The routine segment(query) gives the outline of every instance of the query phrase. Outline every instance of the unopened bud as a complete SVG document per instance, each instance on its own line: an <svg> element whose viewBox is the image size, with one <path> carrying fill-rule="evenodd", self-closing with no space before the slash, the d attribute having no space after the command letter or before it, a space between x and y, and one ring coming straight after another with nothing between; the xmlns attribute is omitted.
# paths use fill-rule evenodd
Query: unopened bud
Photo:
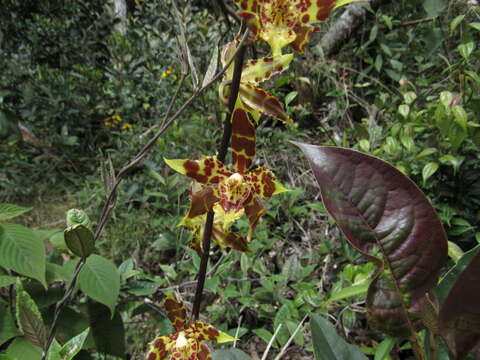
<svg viewBox="0 0 480 360"><path fill-rule="evenodd" d="M402 87L406 87L408 84L408 80L404 77L402 77L399 81L400 86Z"/></svg>

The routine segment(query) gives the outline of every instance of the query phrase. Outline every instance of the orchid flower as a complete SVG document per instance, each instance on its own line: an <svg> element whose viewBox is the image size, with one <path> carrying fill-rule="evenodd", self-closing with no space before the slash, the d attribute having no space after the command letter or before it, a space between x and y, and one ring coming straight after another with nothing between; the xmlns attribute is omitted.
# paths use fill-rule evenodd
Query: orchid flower
<svg viewBox="0 0 480 360"><path fill-rule="evenodd" d="M232 115L232 138L231 142L232 150L233 168L231 169L214 157L205 157L199 160L181 159L171 160L165 159L166 163L173 169L180 173L184 174L202 184L207 185L202 190L192 194L191 205L186 217L191 219L204 214L212 209L222 220L226 229L239 217L240 212L244 211L250 223L248 238L250 240L259 219L266 211L259 198L269 198L275 195L288 190L275 180L274 174L265 167L258 167L249 171L255 152L255 129L246 112L243 108L237 106Z"/></svg>
<svg viewBox="0 0 480 360"><path fill-rule="evenodd" d="M234 0L237 5L241 8L240 17L244 18L248 27L257 38L266 41L272 49L273 56L280 55L282 48L288 45L295 51L302 53L306 44L308 43L310 34L319 30L319 27L311 26L311 24L320 22L326 20L333 9L359 0Z"/></svg>
<svg viewBox="0 0 480 360"><path fill-rule="evenodd" d="M183 304L177 301L173 296L169 295L164 302L164 306L167 315L175 328L176 332L170 335L158 337L151 342L149 351L145 360L207 360L212 359L210 352L205 344L208 341L214 341L220 343L236 340L229 335L216 329L211 325L202 321L196 321L192 323L188 323L186 319L186 310Z"/></svg>
<svg viewBox="0 0 480 360"><path fill-rule="evenodd" d="M261 113L262 114L276 118L288 124L294 123L285 112L280 101L268 92L258 86L261 83L286 70L293 58L293 54L287 54L270 57L266 57L261 59L249 60L243 67L240 83L239 94L239 99L241 106L251 113L257 122ZM227 88L230 84L233 76L233 68L234 64L232 64L227 71L224 78L219 88L219 95L221 100L226 104L228 103L228 97ZM233 55L239 42L235 40L225 46L221 58L223 66L227 64Z"/></svg>

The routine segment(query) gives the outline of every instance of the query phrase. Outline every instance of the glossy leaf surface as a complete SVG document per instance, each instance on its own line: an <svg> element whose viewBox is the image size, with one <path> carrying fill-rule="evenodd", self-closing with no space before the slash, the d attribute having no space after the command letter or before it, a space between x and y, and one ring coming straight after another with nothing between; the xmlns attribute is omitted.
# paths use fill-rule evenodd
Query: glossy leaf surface
<svg viewBox="0 0 480 360"><path fill-rule="evenodd" d="M477 253L466 268L458 277L458 278L440 310L439 319L440 330L446 341L450 349L457 359L462 359L476 346L480 343L480 312L479 308L480 300L480 254Z"/></svg>
<svg viewBox="0 0 480 360"><path fill-rule="evenodd" d="M444 230L432 206L416 185L398 170L380 159L352 150L334 147L323 147L297 143L308 159L319 186L325 207L352 245L378 266L377 275L368 290L367 304L371 318L381 330L393 336L405 335L410 331L406 313L418 313L426 293L435 286L440 268L447 259L447 242Z"/></svg>

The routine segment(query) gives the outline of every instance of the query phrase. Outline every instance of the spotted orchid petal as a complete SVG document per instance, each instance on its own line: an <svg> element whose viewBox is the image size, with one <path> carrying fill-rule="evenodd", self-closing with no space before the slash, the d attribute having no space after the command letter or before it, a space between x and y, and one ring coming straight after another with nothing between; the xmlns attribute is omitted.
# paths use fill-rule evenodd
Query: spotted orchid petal
<svg viewBox="0 0 480 360"><path fill-rule="evenodd" d="M165 300L163 305L165 309L167 316L170 320L174 327L177 332L184 330L186 323L186 309L184 305L176 300L172 295L168 295Z"/></svg>
<svg viewBox="0 0 480 360"><path fill-rule="evenodd" d="M253 234L260 218L260 217L264 215L267 211L263 205L258 197L252 195L249 199L245 205L245 213L249 221L249 230L247 238L248 242L253 238Z"/></svg>
<svg viewBox="0 0 480 360"><path fill-rule="evenodd" d="M257 111L261 113L278 119L288 124L292 124L293 122L291 118L286 114L280 101L275 97L266 91L254 85L247 83L241 83L240 88L239 95L245 107L249 111Z"/></svg>
<svg viewBox="0 0 480 360"><path fill-rule="evenodd" d="M189 210L185 218L194 218L198 216L202 215L211 210L220 199L217 187L209 186L197 192L191 194L191 202Z"/></svg>
<svg viewBox="0 0 480 360"><path fill-rule="evenodd" d="M258 5L259 1L261 3L264 1L262 0L234 0L234 1L242 10L254 12L254 14L257 10Z"/></svg>
<svg viewBox="0 0 480 360"><path fill-rule="evenodd" d="M246 173L247 169L251 166L253 158L255 155L255 128L251 121L249 120L247 112L241 108L236 108L232 115L232 133L231 142L233 166L235 171L241 174Z"/></svg>
<svg viewBox="0 0 480 360"><path fill-rule="evenodd" d="M242 210L245 202L249 197L252 191L251 184L247 182L243 175L239 173L235 173L224 181L219 184L219 190L220 198L219 203L226 213L232 212L236 213Z"/></svg>
<svg viewBox="0 0 480 360"><path fill-rule="evenodd" d="M203 184L216 184L232 175L232 172L228 170L224 164L213 157L206 157L200 160L180 159L163 159L172 169L193 179Z"/></svg>
<svg viewBox="0 0 480 360"><path fill-rule="evenodd" d="M248 180L247 181L253 186L255 194L263 198L269 198L277 194L288 191L290 191L275 180L275 175L271 171L264 167L259 167L247 173L246 176Z"/></svg>
<svg viewBox="0 0 480 360"><path fill-rule="evenodd" d="M208 341L212 341L218 343L230 342L235 340L235 338L223 332L218 330L214 327L206 322L200 321L195 321L191 326L192 334L195 339L200 342Z"/></svg>
<svg viewBox="0 0 480 360"><path fill-rule="evenodd" d="M273 76L287 70L289 65L293 59L293 54L287 54L270 57L265 57L261 59L257 59L249 60L243 68L241 81L256 84L269 80Z"/></svg>
<svg viewBox="0 0 480 360"><path fill-rule="evenodd" d="M150 343L150 348L148 354L147 352L146 360L163 360L168 359L168 355L171 350L175 344L176 337L171 335L167 336L157 337L154 341Z"/></svg>
<svg viewBox="0 0 480 360"><path fill-rule="evenodd" d="M320 26L310 26L298 25L295 27L295 31L297 35L295 40L291 43L289 44L292 49L296 52L301 53L303 53L306 46L309 42L309 38L311 34L315 32L320 30Z"/></svg>

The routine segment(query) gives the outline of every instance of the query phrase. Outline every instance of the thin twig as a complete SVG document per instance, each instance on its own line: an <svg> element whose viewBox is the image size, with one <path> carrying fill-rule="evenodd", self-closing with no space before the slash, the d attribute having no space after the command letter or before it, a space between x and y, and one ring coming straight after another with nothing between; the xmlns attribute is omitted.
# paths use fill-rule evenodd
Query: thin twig
<svg viewBox="0 0 480 360"><path fill-rule="evenodd" d="M283 325L284 324L279 324L279 325L276 330L269 342L261 359L262 360L266 360L271 347L272 347L274 341L279 332Z"/></svg>
<svg viewBox="0 0 480 360"><path fill-rule="evenodd" d="M158 139L173 123L186 109L192 102L206 91L213 84L222 77L233 61L234 57L206 84L194 92L194 93L160 129L152 138L129 163L122 168L116 176L115 181L104 205L96 228L94 239L96 241L99 237L108 220L109 217L115 206L114 201L117 189L121 181L129 171L133 169L137 164L143 160L146 156L154 147ZM56 304L54 314L53 321L49 331L48 340L44 348L41 360L45 360L54 337L60 312L68 300L75 287L78 276L87 259L82 259L78 263L69 286L63 298ZM248 31L245 31L241 39L239 47L236 51L235 55L240 51L247 37Z"/></svg>
<svg viewBox="0 0 480 360"><path fill-rule="evenodd" d="M235 61L234 70L231 83L228 107L229 112L225 120L224 127L224 131L217 158L220 162L224 162L226 157L230 141L232 127L231 122L231 118L239 90L246 47L241 42L234 57ZM205 281L210 249L211 238L213 227L214 213L211 209L207 214L202 245L202 255L197 284L191 317L194 322L199 319L200 307L202 299L203 290ZM247 34L248 30L244 33Z"/></svg>
<svg viewBox="0 0 480 360"><path fill-rule="evenodd" d="M297 327L288 340L282 348L280 352L275 358L274 360L280 360L280 359L285 353L288 348L298 332L301 328L303 325L303 324L308 317L308 315L306 315L301 321L298 325Z"/></svg>

